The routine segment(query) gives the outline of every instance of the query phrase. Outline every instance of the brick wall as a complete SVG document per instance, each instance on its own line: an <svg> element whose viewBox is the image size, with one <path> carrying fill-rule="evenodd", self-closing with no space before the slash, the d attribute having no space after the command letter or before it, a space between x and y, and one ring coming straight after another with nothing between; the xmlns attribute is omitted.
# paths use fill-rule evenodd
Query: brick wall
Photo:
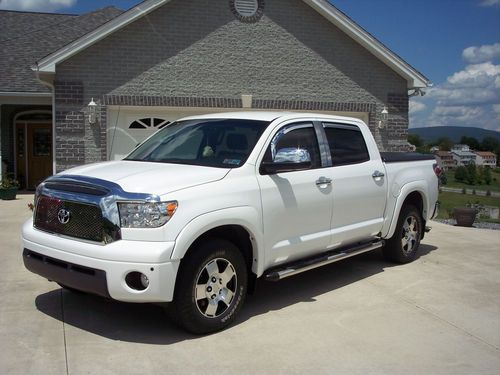
<svg viewBox="0 0 500 375"><path fill-rule="evenodd" d="M98 118L95 124L90 124L88 120L88 115L87 102L84 98L84 86L83 82L74 80L70 81L60 80L56 80L54 84L55 90L55 113L56 131L55 138L56 146L55 155L57 172L73 167L85 164L101 161L106 159L106 106L100 107L98 114Z"/></svg>
<svg viewBox="0 0 500 375"><path fill-rule="evenodd" d="M56 76L58 82L65 83L56 89L56 112L63 106L71 111L81 111L83 107L75 102L88 103L92 97L100 99L102 105L135 100L136 105L158 105L162 102L180 102L187 106L200 106L194 104L214 102L214 107L224 101L231 106L241 102L241 94L252 94L256 106L264 108L299 109L303 106L317 108L355 107L366 106L370 108L370 126L380 146L386 149L399 149L408 124L408 112L398 100L407 101L406 81L334 26L301 0L280 0L266 1L263 16L255 23L242 23L232 14L227 1L174 0L58 65ZM59 154L58 164L63 168L95 158L105 158L104 143L101 138L105 119L101 120L99 132L92 137L87 125L75 125L85 137L83 161L79 152L73 152L75 156ZM381 132L377 130L378 116L385 104L398 109L390 117L387 129ZM75 136L66 132L57 139L61 150L64 139ZM84 89L80 90L73 82L81 82ZM72 117L64 119L65 124L75 121Z"/></svg>

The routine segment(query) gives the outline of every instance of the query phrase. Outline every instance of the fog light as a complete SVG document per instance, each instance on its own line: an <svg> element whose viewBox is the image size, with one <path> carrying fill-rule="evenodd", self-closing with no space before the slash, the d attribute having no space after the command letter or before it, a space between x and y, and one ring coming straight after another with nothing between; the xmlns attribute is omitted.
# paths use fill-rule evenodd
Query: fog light
<svg viewBox="0 0 500 375"><path fill-rule="evenodd" d="M147 288L149 285L149 281L148 277L144 274L141 274L140 279L141 283L144 288Z"/></svg>
<svg viewBox="0 0 500 375"><path fill-rule="evenodd" d="M134 290L141 291L146 290L149 285L149 280L147 276L139 272L134 271L127 274L125 278L125 283L126 281L127 286Z"/></svg>

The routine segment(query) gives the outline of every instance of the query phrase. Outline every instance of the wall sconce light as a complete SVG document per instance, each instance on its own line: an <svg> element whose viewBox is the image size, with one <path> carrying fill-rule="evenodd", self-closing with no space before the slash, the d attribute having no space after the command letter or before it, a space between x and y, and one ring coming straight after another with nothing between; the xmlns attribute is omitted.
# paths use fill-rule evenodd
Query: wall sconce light
<svg viewBox="0 0 500 375"><path fill-rule="evenodd" d="M379 127L380 129L384 128L387 122L388 118L388 114L389 114L388 110L386 106L385 105L383 109L381 112L381 119L379 122Z"/></svg>
<svg viewBox="0 0 500 375"><path fill-rule="evenodd" d="M242 106L242 108L252 108L252 104L253 96L249 94L241 94Z"/></svg>
<svg viewBox="0 0 500 375"><path fill-rule="evenodd" d="M96 123L97 115L97 105L92 98L88 105L88 120L90 124L94 124Z"/></svg>

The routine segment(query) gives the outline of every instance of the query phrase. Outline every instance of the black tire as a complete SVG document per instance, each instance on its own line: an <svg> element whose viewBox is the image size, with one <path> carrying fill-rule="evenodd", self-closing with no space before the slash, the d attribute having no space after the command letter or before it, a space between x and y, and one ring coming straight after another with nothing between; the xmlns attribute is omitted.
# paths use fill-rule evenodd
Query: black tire
<svg viewBox="0 0 500 375"><path fill-rule="evenodd" d="M423 228L423 222L421 214L415 206L411 205L405 205L401 210L396 229L393 236L387 241L383 249L383 253L385 258L390 261L402 264L412 262L416 257L422 234Z"/></svg>
<svg viewBox="0 0 500 375"><path fill-rule="evenodd" d="M190 332L196 334L206 334L222 330L232 323L243 304L247 293L248 279L247 265L242 254L234 244L228 241L220 239L210 239L197 246L181 263L174 294L174 302L168 307L170 314L178 325Z"/></svg>

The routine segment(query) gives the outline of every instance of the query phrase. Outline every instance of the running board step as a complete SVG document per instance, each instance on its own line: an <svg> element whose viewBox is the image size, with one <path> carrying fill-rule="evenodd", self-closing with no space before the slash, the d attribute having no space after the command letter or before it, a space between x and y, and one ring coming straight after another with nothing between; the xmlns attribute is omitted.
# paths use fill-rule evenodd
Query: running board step
<svg viewBox="0 0 500 375"><path fill-rule="evenodd" d="M291 276L316 268L332 263L354 256L381 248L384 244L384 240L378 240L378 241L367 243L338 251L326 253L314 258L311 258L287 265L282 268L275 268L268 271L264 276L265 280L272 281L278 281Z"/></svg>

